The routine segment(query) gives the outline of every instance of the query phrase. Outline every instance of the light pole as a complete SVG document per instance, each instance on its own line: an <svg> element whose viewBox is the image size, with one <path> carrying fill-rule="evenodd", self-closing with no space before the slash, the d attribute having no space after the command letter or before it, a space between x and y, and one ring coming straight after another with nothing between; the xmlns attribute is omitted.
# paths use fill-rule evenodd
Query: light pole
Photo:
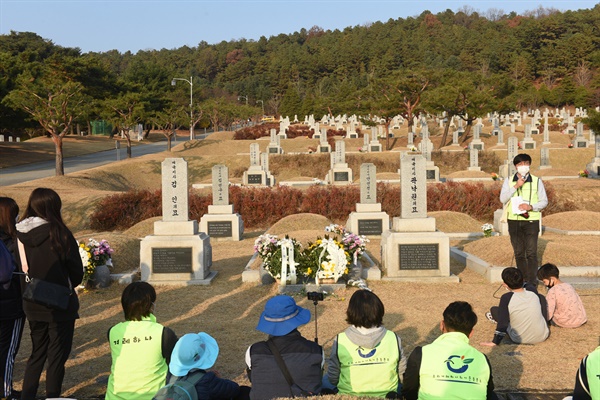
<svg viewBox="0 0 600 400"><path fill-rule="evenodd" d="M238 95L238 100L243 99L241 98L245 99L246 105L248 105L248 97L246 96L240 95L239 97Z"/></svg>
<svg viewBox="0 0 600 400"><path fill-rule="evenodd" d="M193 78L194 77L190 76L190 80L188 80L184 78L173 78L170 85L174 86L176 85L176 81L179 80L187 82L190 86L190 140L194 140L193 116Z"/></svg>
<svg viewBox="0 0 600 400"><path fill-rule="evenodd" d="M264 117L264 101L262 100L257 100L256 103L260 102L262 107L262 114Z"/></svg>

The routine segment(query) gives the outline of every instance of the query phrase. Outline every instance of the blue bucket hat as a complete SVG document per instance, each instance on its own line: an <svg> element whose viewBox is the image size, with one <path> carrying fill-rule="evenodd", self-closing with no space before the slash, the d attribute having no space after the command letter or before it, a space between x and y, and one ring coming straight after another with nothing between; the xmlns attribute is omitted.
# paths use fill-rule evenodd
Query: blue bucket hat
<svg viewBox="0 0 600 400"><path fill-rule="evenodd" d="M191 369L200 369L205 370L211 368L216 361L219 352L219 348L215 339L206 333L202 332L197 334L193 333L186 334L179 339L173 349L169 366L170 373L176 376L186 376Z"/></svg>
<svg viewBox="0 0 600 400"><path fill-rule="evenodd" d="M292 297L285 295L280 295L269 299L265 305L265 309L261 315L256 329L273 336L282 336L287 334L300 326L309 322L311 317L310 311L297 305Z"/></svg>

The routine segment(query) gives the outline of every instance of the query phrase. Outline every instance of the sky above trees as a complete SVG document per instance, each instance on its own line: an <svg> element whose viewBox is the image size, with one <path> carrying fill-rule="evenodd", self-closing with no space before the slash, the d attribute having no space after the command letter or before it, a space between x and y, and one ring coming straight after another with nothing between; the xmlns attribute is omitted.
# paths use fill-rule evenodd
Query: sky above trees
<svg viewBox="0 0 600 400"><path fill-rule="evenodd" d="M135 0L109 1L91 0L0 0L0 35L12 32L34 32L60 46L79 48L84 52L103 52L116 49L121 52L145 50L175 49L184 46L194 47L203 41L209 44L242 39L257 40L262 36L267 37L287 34L317 26L326 31L409 17L416 17L426 10L436 13L447 10L475 12L490 17L513 11L519 14L534 12L542 3L538 1L522 0L493 1L485 0L427 0L418 2L410 0L285 0L281 1L265 0L173 0L145 1ZM545 0L542 6L562 11L593 8L596 2L588 0Z"/></svg>

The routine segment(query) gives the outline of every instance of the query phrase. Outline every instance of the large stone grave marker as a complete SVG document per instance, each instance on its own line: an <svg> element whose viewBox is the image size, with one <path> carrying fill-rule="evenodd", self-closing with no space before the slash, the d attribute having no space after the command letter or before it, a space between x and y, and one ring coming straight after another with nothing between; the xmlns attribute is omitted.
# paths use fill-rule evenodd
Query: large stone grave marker
<svg viewBox="0 0 600 400"><path fill-rule="evenodd" d="M536 148L536 143L533 139L532 137L531 126L530 124L525 124L524 131L524 138L521 144L522 149L527 150L532 150Z"/></svg>
<svg viewBox="0 0 600 400"><path fill-rule="evenodd" d="M470 166L468 167L468 171L481 171L481 169L478 164L478 158L479 150L474 149L470 149L469 151L470 161Z"/></svg>
<svg viewBox="0 0 600 400"><path fill-rule="evenodd" d="M425 158L420 155L410 154L404 154L401 159L401 217L393 219L392 229L383 233L381 239L382 265L388 275L382 279L394 280L453 282L458 282L458 277L450 275L449 248L449 237L445 234L436 230L435 218L427 217L427 185L425 173Z"/></svg>
<svg viewBox="0 0 600 400"><path fill-rule="evenodd" d="M480 140L481 125L475 125L473 128L473 138L470 144L470 149L480 150L483 151L485 146L481 139Z"/></svg>
<svg viewBox="0 0 600 400"><path fill-rule="evenodd" d="M350 231L360 235L371 236L380 236L384 231L389 230L389 215L381 210L381 204L377 202L376 166L371 163L363 163L360 168L360 203L356 203L356 212L351 213L346 224Z"/></svg>
<svg viewBox="0 0 600 400"><path fill-rule="evenodd" d="M140 258L141 280L154 284L181 285L201 284L208 285L216 275L216 271L211 271L212 259L212 249L209 236L205 233L198 231L198 221L189 219L188 200L188 185L187 164L183 158L166 158L162 163L162 196L163 220L154 222L154 235L147 236L140 242Z"/></svg>
<svg viewBox="0 0 600 400"><path fill-rule="evenodd" d="M371 132L371 140L369 143L369 152L381 152L383 151L382 146L378 139L378 137L377 128L372 127Z"/></svg>
<svg viewBox="0 0 600 400"><path fill-rule="evenodd" d="M346 185L352 183L353 177L352 170L348 166L348 165L345 161L345 144L344 140L337 140L335 143L335 152L332 156L332 165L330 170L328 174L327 180L330 184L339 185Z"/></svg>
<svg viewBox="0 0 600 400"><path fill-rule="evenodd" d="M587 148L589 143L588 142L585 138L583 134L583 124L582 122L578 122L576 126L576 135L572 142L574 148Z"/></svg>
<svg viewBox="0 0 600 400"><path fill-rule="evenodd" d="M600 139L596 137L595 144L595 156L591 161L591 162L586 165L586 168L588 172L588 176L591 178L600 178Z"/></svg>
<svg viewBox="0 0 600 400"><path fill-rule="evenodd" d="M272 128L271 130L270 128L270 142L267 148L267 152L270 154L282 154L283 152L280 142L281 137L277 133L276 129Z"/></svg>
<svg viewBox="0 0 600 400"><path fill-rule="evenodd" d="M549 149L548 147L541 147L540 150L540 169L547 169L552 168L550 164L550 160Z"/></svg>
<svg viewBox="0 0 600 400"><path fill-rule="evenodd" d="M208 213L203 215L200 220L200 227L201 231L206 232L211 239L220 240L231 240L238 241L242 240L244 225L240 215L234 212L232 204L229 204L229 178L228 167L224 165L215 165L212 169L212 205L208 205ZM268 155L267 153L262 153Z"/></svg>
<svg viewBox="0 0 600 400"><path fill-rule="evenodd" d="M322 127L321 131L318 149L317 152L320 153L330 153L331 151L331 145L328 143L327 138L327 129Z"/></svg>

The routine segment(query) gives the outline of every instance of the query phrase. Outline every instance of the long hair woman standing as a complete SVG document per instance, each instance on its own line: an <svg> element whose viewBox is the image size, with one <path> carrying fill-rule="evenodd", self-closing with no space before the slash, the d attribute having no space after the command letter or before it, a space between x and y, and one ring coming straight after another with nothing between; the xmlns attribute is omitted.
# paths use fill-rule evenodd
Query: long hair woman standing
<svg viewBox="0 0 600 400"><path fill-rule="evenodd" d="M22 243L26 260L21 260L22 269L27 271L28 278L37 279L71 288L67 309L54 308L29 301L24 301L23 306L29 325L32 344L32 352L26 364L21 400L35 400L41 373L47 360L46 377L46 398L60 398L65 370L65 364L71 351L75 321L78 317L79 302L76 292L72 289L80 284L84 273L77 242L71 232L64 223L61 216L61 199L54 190L46 188L36 188L31 194L22 221L16 225L18 240ZM27 287L29 279L24 278L22 282L23 288Z"/></svg>
<svg viewBox="0 0 600 400"><path fill-rule="evenodd" d="M0 397L8 399L20 398L20 394L13 389L13 371L16 355L20 345L25 319L22 304L21 288L19 281L19 275L13 274L12 278L6 285L0 285ZM19 207L13 199L8 197L0 197L0 239L12 254L15 261L17 252L16 239L17 232L15 226L18 217Z"/></svg>

